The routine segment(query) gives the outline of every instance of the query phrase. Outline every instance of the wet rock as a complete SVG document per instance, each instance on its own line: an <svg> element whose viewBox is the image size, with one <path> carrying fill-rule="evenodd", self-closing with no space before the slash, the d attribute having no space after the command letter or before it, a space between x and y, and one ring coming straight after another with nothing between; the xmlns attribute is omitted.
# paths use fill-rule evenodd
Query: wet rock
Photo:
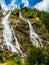
<svg viewBox="0 0 49 65"><path fill-rule="evenodd" d="M13 44L15 47L16 43L14 37L13 40Z"/></svg>
<svg viewBox="0 0 49 65"><path fill-rule="evenodd" d="M0 30L3 30L3 26L0 26Z"/></svg>
<svg viewBox="0 0 49 65"><path fill-rule="evenodd" d="M41 35L39 35L41 39L42 38L44 40L49 41L49 37L45 37Z"/></svg>
<svg viewBox="0 0 49 65"><path fill-rule="evenodd" d="M0 38L0 44L2 40Z"/></svg>
<svg viewBox="0 0 49 65"><path fill-rule="evenodd" d="M3 47L4 51L8 51L7 45L4 45Z"/></svg>
<svg viewBox="0 0 49 65"><path fill-rule="evenodd" d="M29 25L26 25L25 28L27 30L29 30Z"/></svg>
<svg viewBox="0 0 49 65"><path fill-rule="evenodd" d="M2 52L2 47L0 45L0 52Z"/></svg>

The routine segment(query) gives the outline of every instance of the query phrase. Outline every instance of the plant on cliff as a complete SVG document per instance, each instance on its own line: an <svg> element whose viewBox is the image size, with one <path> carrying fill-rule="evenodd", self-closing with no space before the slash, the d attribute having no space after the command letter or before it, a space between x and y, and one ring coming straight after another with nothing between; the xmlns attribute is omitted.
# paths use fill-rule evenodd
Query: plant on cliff
<svg viewBox="0 0 49 65"><path fill-rule="evenodd" d="M42 50L44 49L33 47L28 55L27 60L29 64L30 65L48 65L49 63L49 56L48 52L44 51Z"/></svg>
<svg viewBox="0 0 49 65"><path fill-rule="evenodd" d="M20 60L21 59L12 57L8 60L7 65L22 65Z"/></svg>
<svg viewBox="0 0 49 65"><path fill-rule="evenodd" d="M13 10L11 14L17 16L19 16L19 11L20 10L16 9L14 10Z"/></svg>

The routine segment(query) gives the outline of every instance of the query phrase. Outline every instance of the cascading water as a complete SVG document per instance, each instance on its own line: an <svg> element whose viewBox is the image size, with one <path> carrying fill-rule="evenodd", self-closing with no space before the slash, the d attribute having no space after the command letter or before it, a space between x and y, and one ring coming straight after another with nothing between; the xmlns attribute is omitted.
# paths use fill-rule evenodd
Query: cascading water
<svg viewBox="0 0 49 65"><path fill-rule="evenodd" d="M20 52L22 56L26 56L26 54L25 54L21 51L20 46L16 37L12 26L12 30L14 37L16 43L15 48Z"/></svg>
<svg viewBox="0 0 49 65"><path fill-rule="evenodd" d="M3 34L4 40L9 50L10 50L10 47L12 52L17 52L15 48L12 44L12 33L9 25L8 20L9 17L11 12L10 12L3 18L2 23L4 27L3 32Z"/></svg>
<svg viewBox="0 0 49 65"><path fill-rule="evenodd" d="M28 24L29 24L30 32L30 38L33 44L37 47L39 46L39 44L38 35L35 33L33 28L29 20L27 20Z"/></svg>
<svg viewBox="0 0 49 65"><path fill-rule="evenodd" d="M22 16L20 11L19 13L19 17L23 20L28 22L30 30L30 38L33 44L37 47L39 47L41 45L42 47L42 45L37 34L35 32L29 20L25 20Z"/></svg>
<svg viewBox="0 0 49 65"><path fill-rule="evenodd" d="M2 23L4 27L3 32L3 34L4 40L8 48L8 50L12 51L13 52L20 53L22 57L23 55L23 57L26 56L25 53L24 55L20 48L20 46L18 42L17 37L15 37L15 34L12 27L10 29L8 18L9 20L10 13L12 12L10 12L3 18ZM14 36L14 38L16 43L15 47L12 43L13 43L12 37L12 33ZM11 29L12 29L12 30L11 31Z"/></svg>

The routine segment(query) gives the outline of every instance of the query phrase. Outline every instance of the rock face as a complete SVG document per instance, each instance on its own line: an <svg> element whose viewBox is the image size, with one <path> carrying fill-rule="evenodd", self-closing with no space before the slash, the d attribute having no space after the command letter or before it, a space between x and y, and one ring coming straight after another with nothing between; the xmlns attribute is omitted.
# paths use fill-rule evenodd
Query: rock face
<svg viewBox="0 0 49 65"><path fill-rule="evenodd" d="M14 28L15 36L17 37L20 44L20 46L23 52L26 53L27 53L32 44L31 45L30 35L29 37L30 31L29 30L29 26L27 22L28 21L24 21L19 18L14 21L9 22L14 24L12 25L13 24L9 24Z"/></svg>
<svg viewBox="0 0 49 65"><path fill-rule="evenodd" d="M7 47L4 40L3 33L3 26L2 22L3 14L0 18L0 53L5 52L3 51L8 51Z"/></svg>
<svg viewBox="0 0 49 65"><path fill-rule="evenodd" d="M32 46L32 42L31 43L30 36L29 35L30 35L29 25L28 24L27 21L22 20L19 17L15 19L12 20L12 21L10 20L10 26L12 26L10 28L13 27L15 35L16 36L20 44L20 47L23 53L27 54L31 48ZM3 25L2 25L2 22L0 18L0 52L4 51L5 52L5 51L12 52L8 50L7 45L6 45L6 42L5 42L2 34L3 34ZM38 27L37 26L35 23L32 24L35 30L36 33L39 34L40 37L42 40L44 46L46 47L47 46L47 41L49 41L49 39L48 39L42 36L39 34L39 31L37 30ZM12 42L14 42L12 43L15 46L16 45L15 40L13 34L12 35L13 37L12 37ZM44 40L46 44L44 44ZM11 49L11 46L10 49ZM13 33L13 32L12 33Z"/></svg>
<svg viewBox="0 0 49 65"><path fill-rule="evenodd" d="M30 36L29 38L30 33L29 26L27 22L27 21L22 20L18 18L14 21L9 22L14 24L10 24L14 29L15 34L17 37L20 44L21 48L23 51L23 52L27 53L29 49L30 49L32 44L31 43ZM45 37L41 35L40 35L39 31L41 30L38 30L38 28L36 24L36 23L31 24L33 25L35 31L39 36L41 39L42 43L44 46L42 47L46 47L48 45L47 41L49 41L48 38ZM43 41L45 41L45 45L44 42ZM42 26L42 25L41 24L41 26Z"/></svg>
<svg viewBox="0 0 49 65"><path fill-rule="evenodd" d="M3 30L3 26L1 22L1 18L0 21L0 51L4 51L2 50L3 42L3 34L2 36Z"/></svg>
<svg viewBox="0 0 49 65"><path fill-rule="evenodd" d="M1 3L0 5L0 11L1 9Z"/></svg>
<svg viewBox="0 0 49 65"><path fill-rule="evenodd" d="M45 32L46 34L46 31L45 26L42 24L38 25L40 24L36 22L32 24L36 33L37 33L40 38L41 42L42 40L43 48L47 50L47 48L49 45L49 36L46 36ZM43 34L42 35L42 33L43 33ZM47 34L48 34L48 33L47 32ZM45 35L44 36L44 34L45 34Z"/></svg>

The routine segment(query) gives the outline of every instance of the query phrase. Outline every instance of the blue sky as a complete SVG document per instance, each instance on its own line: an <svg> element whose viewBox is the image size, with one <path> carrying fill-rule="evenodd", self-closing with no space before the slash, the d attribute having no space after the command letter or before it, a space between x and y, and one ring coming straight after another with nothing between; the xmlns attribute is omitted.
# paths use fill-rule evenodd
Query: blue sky
<svg viewBox="0 0 49 65"><path fill-rule="evenodd" d="M5 1L7 5L10 4L11 0L5 0Z"/></svg>
<svg viewBox="0 0 49 65"><path fill-rule="evenodd" d="M28 0L31 7L38 3L39 2L43 0Z"/></svg>
<svg viewBox="0 0 49 65"><path fill-rule="evenodd" d="M40 10L49 11L49 0L0 0L0 4L3 6L1 7L7 10L8 9L13 9L23 5L24 6L30 7L33 8L33 7L39 9Z"/></svg>
<svg viewBox="0 0 49 65"><path fill-rule="evenodd" d="M28 1L30 5L30 7L34 6L35 4L43 0L28 0ZM6 5L10 4L11 0L5 0ZM22 4L24 3L21 3L21 0L16 0L16 3L19 4L19 3Z"/></svg>

